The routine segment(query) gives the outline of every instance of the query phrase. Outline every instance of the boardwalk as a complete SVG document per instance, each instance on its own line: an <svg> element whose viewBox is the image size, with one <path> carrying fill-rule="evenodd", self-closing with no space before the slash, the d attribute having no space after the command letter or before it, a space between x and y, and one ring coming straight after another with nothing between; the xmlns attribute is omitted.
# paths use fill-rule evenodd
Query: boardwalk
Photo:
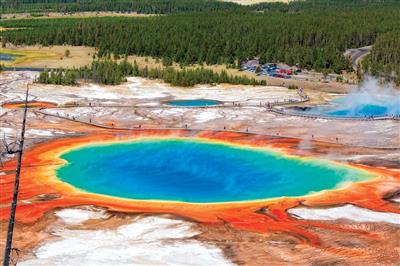
<svg viewBox="0 0 400 266"><path fill-rule="evenodd" d="M283 138L297 139L301 139L301 138L294 136L283 135L278 132L273 132L267 133L254 130L250 130L247 127L246 130L231 130L225 126L222 128L206 128L193 128L186 125L179 127L152 127L146 128L139 124L134 125L130 127L126 127L114 126L97 122L93 120L85 120L81 119L71 116L64 116L57 114L53 114L49 113L42 109L34 111L45 116L50 116L74 122L96 127L101 129L105 129L119 131L128 131L126 132L137 130L143 131L150 130L177 130L200 131L204 131L227 132L244 134L253 135L259 135L272 137ZM313 142L332 144L347 145L345 146L359 147L379 149L390 150L395 150L400 148L400 147L390 147L392 148L377 146L367 146L350 144L346 143L334 142L318 140L313 138Z"/></svg>

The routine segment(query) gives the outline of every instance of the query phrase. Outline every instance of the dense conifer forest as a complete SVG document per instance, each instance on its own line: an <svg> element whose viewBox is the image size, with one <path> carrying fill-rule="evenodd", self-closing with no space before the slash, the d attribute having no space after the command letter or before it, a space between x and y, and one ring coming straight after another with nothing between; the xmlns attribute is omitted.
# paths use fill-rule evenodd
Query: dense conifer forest
<svg viewBox="0 0 400 266"><path fill-rule="evenodd" d="M175 61L184 66L196 63L223 64L239 67L245 59L257 57L262 62L281 62L319 71L340 73L345 70L351 71L350 60L343 55L345 49L374 45L373 51L361 68L375 74L383 73L388 77L398 77L400 73L398 65L399 55L400 1L388 0L314 0L294 2L290 4L266 3L250 6L239 6L235 4L204 0L139 0L135 1L115 0L113 6L117 7L118 3L133 4L142 4L147 7L157 8L166 3L176 11L154 11L150 13L158 13L185 12L178 14L174 14L142 18L122 17L7 20L0 22L0 26L5 27L21 28L20 30L0 32L3 43L24 44L59 45L64 44L89 46L98 48L99 58L108 54L150 56L163 59L163 61ZM74 0L23 0L19 5L64 5L91 6L104 5L112 10L110 1ZM194 9L192 5L213 6L209 9ZM214 12L190 12L206 10Z"/></svg>
<svg viewBox="0 0 400 266"><path fill-rule="evenodd" d="M291 12L296 12L308 9L318 10L335 9L361 8L365 7L369 8L387 6L392 6L398 2L397 0L306 0L293 1L288 4L282 3L263 3L247 6L243 6L233 3L214 0L0 0L1 6L0 13L17 13L24 12L36 14L50 12L66 12L103 11L132 12L150 14L161 14L185 12L233 11L268 11Z"/></svg>
<svg viewBox="0 0 400 266"><path fill-rule="evenodd" d="M242 76L236 76L228 75L225 70L220 73L216 73L211 70L199 67L194 69L185 69L177 70L172 67L160 68L140 68L136 63L131 64L125 59L119 63L116 61L108 59L94 60L90 67L85 67L78 69L67 69L48 70L41 72L37 80L39 83L63 85L76 85L78 79L89 80L103 84L112 85L116 85L126 81L126 76L136 76L154 79L160 79L175 86L181 86L186 87L193 86L197 84L215 84L224 83L250 85L266 85L266 81L257 81L253 78L249 78Z"/></svg>
<svg viewBox="0 0 400 266"><path fill-rule="evenodd" d="M389 33L379 36L374 44L371 54L367 56L367 58L363 60L362 65L364 72L368 72L375 76L382 75L386 76L387 80L394 80L396 84L400 85L400 30L393 32Z"/></svg>
<svg viewBox="0 0 400 266"><path fill-rule="evenodd" d="M184 12L225 11L229 11L242 9L239 5L231 3L212 0L6 0L2 2L1 13L14 13L25 12L37 14L37 13L54 12L74 12L97 11L133 12L148 14L160 14Z"/></svg>

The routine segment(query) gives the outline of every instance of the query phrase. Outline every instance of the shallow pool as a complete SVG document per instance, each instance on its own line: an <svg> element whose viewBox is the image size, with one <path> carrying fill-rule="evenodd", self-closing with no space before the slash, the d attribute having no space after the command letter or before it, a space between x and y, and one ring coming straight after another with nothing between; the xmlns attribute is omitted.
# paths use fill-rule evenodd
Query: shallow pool
<svg viewBox="0 0 400 266"><path fill-rule="evenodd" d="M204 99L195 99L191 100L175 100L166 102L167 105L182 107L194 107L211 106L215 106L221 104L221 102L216 100Z"/></svg>
<svg viewBox="0 0 400 266"><path fill-rule="evenodd" d="M18 56L16 55L4 53L0 53L0 61L14 61Z"/></svg>
<svg viewBox="0 0 400 266"><path fill-rule="evenodd" d="M151 139L141 141L93 146L87 146L65 153L61 158L69 162L57 170L58 178L70 184L75 187L89 192L131 199L152 200L167 200L200 203L240 201L263 199L287 196L300 196L327 189L333 189L345 183L366 180L372 177L371 173L317 159L302 159L298 157L288 157L276 152L228 144L217 143L200 140L168 139Z"/></svg>

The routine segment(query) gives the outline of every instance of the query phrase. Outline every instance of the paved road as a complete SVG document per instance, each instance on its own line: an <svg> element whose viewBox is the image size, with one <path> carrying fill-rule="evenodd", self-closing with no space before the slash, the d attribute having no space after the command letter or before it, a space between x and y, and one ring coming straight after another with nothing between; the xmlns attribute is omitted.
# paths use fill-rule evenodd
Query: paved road
<svg viewBox="0 0 400 266"><path fill-rule="evenodd" d="M365 55L369 54L372 48L372 46L367 46L358 48L351 49L347 49L345 53L344 54L345 56L349 56L351 59L353 68L356 70L359 62Z"/></svg>

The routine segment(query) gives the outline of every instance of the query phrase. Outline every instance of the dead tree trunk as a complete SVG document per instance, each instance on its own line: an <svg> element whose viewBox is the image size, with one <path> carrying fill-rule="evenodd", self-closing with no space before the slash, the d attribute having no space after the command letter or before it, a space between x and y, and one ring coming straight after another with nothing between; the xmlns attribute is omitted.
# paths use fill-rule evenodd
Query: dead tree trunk
<svg viewBox="0 0 400 266"><path fill-rule="evenodd" d="M10 216L7 233L7 238L5 247L5 251L3 265L5 266L9 266L10 262L10 254L12 249L12 245L14 226L16 210L18 198L19 186L19 179L21 171L22 158L23 154L24 140L25 134L26 122L28 107L29 84L27 86L25 98L25 103L23 116L22 127L20 138L18 152L17 150L18 155L14 186L13 195L13 199L11 205Z"/></svg>

